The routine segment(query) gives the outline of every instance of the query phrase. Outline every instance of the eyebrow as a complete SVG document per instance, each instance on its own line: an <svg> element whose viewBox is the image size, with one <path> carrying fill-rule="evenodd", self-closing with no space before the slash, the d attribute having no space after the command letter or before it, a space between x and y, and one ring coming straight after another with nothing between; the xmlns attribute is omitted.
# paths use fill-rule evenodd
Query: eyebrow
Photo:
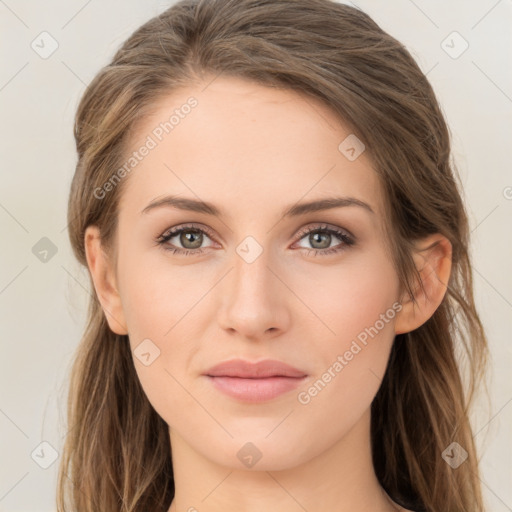
<svg viewBox="0 0 512 512"><path fill-rule="evenodd" d="M293 217L315 212L342 207L356 206L364 209L373 214L375 213L369 204L361 200L351 197L332 197L301 203L297 203L286 208L282 213L282 217ZM211 203L193 199L175 196L166 196L162 198L154 200L141 211L141 215L156 209L164 207L196 212L219 217L222 217L223 213L220 209Z"/></svg>

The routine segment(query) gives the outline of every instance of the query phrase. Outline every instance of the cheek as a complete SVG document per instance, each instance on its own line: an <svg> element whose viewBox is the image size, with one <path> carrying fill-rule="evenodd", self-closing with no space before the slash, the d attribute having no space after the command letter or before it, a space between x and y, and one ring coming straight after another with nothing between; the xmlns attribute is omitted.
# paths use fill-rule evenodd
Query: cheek
<svg viewBox="0 0 512 512"><path fill-rule="evenodd" d="M344 268L336 282L326 281L323 287L323 301L318 293L317 304L323 303L325 318L329 318L329 327L337 334L326 337L326 342L316 345L322 362L316 375L301 389L297 398L301 408L304 420L313 430L322 429L326 439L335 439L350 429L370 406L379 388L385 372L394 338L394 319L400 306L395 300L398 289L395 273L389 265L379 259L358 268ZM318 418L324 418L327 412L331 421L322 423Z"/></svg>
<svg viewBox="0 0 512 512"><path fill-rule="evenodd" d="M307 281L302 277L295 282L295 288L314 314L309 316L311 323L322 321L324 327L320 326L327 341L331 341L340 348L345 344L378 322L378 330L390 331L394 322L395 311L393 307L398 297L398 278L391 263L377 247L351 254L337 266L319 267L313 270L297 272L299 276L309 275ZM380 320L381 315L385 315L385 327ZM326 346L332 346L331 342Z"/></svg>
<svg viewBox="0 0 512 512"><path fill-rule="evenodd" d="M184 378L182 369L188 368L191 359L197 351L197 344L200 339L191 325L196 325L200 311L199 302L207 289L206 283L195 280L190 281L189 274L178 268L173 271L168 261L162 257L150 264L134 251L125 251L124 259L120 259L118 265L121 287L122 302L129 334L130 345L137 375L147 397L157 412L167 421L172 421L173 411L179 411L188 406L193 407L194 403L183 390L179 384ZM178 407L170 407L176 397L180 397Z"/></svg>
<svg viewBox="0 0 512 512"><path fill-rule="evenodd" d="M330 333L326 330L325 342L315 346L323 366L319 370L318 395L317 406L328 406L328 402L335 394L336 400L332 403L343 404L351 410L359 409L355 402L367 408L377 390L386 368L394 337L394 324L397 311L402 307L396 300L398 296L398 279L390 262L376 249L340 265L334 280L331 268L329 276L315 276L321 286L308 285L309 290L316 290L313 295L309 294L311 307L330 329ZM308 397L316 397L316 390L311 388L311 394L306 390ZM323 393L323 386L331 390ZM317 322L317 318L312 318L311 323Z"/></svg>
<svg viewBox="0 0 512 512"><path fill-rule="evenodd" d="M123 309L125 313L128 330L133 337L154 337L157 342L163 343L167 339L171 337L175 328L179 328L179 322L189 314L204 293L201 279L195 278L178 267L173 270L171 262L161 255L158 259L150 258L140 255L140 257L127 257L123 262L119 260L119 271L123 285L122 294Z"/></svg>

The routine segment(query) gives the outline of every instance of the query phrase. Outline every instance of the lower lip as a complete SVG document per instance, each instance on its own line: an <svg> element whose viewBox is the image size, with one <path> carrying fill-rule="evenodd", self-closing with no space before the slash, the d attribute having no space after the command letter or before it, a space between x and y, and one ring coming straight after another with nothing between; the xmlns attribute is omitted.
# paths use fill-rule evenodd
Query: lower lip
<svg viewBox="0 0 512 512"><path fill-rule="evenodd" d="M292 390L296 388L304 381L305 377L298 378L279 376L263 378L245 378L221 376L217 377L207 376L208 378L217 389L234 398L247 402L260 402L267 401Z"/></svg>

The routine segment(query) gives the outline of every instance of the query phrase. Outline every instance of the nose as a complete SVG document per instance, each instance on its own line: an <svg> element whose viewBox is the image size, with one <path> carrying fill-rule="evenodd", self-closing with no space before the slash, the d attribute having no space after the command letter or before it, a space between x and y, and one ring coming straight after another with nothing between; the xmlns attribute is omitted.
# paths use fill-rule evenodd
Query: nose
<svg viewBox="0 0 512 512"><path fill-rule="evenodd" d="M234 267L225 278L220 292L222 296L219 318L220 326L232 335L238 334L242 338L253 340L275 337L288 329L290 318L289 302L293 293L284 285L278 266L270 259L268 251L264 250L254 261L250 262L235 252L233 256Z"/></svg>

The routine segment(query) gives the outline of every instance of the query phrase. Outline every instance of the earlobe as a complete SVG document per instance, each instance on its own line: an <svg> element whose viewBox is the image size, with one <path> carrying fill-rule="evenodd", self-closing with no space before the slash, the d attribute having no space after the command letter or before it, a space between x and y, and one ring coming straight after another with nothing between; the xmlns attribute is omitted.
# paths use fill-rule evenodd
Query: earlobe
<svg viewBox="0 0 512 512"><path fill-rule="evenodd" d="M415 301L408 295L401 300L402 308L396 318L395 327L395 333L398 334L410 332L425 323L434 313L441 303L446 293L451 272L452 256L452 246L447 238L439 234L434 234L418 242L416 251L413 257L416 267L419 271L423 288L418 282L414 292Z"/></svg>
<svg viewBox="0 0 512 512"><path fill-rule="evenodd" d="M98 226L88 226L85 233L84 239L87 262L98 298L104 312L110 328L114 333L122 335L128 334L120 296L117 289L115 278L115 273L108 258L101 245L101 238Z"/></svg>

